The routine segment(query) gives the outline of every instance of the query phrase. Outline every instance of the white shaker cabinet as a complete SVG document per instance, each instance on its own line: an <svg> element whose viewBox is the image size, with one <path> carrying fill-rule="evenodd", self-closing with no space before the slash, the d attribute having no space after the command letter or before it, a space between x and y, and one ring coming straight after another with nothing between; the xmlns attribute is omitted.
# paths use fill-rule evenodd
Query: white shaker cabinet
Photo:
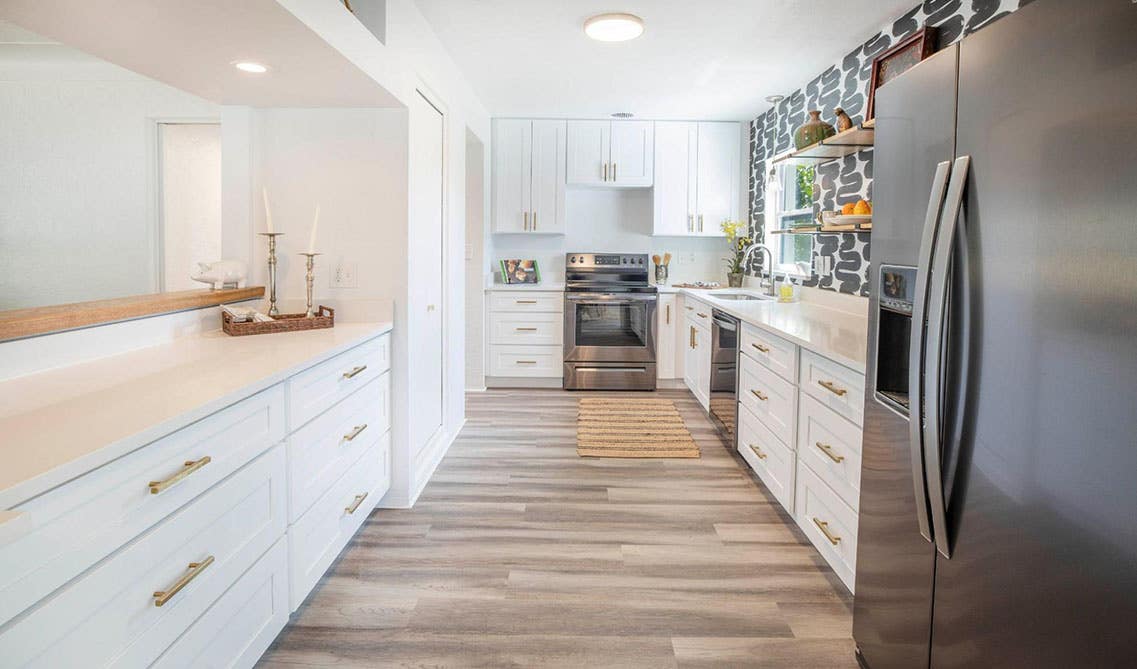
<svg viewBox="0 0 1137 669"><path fill-rule="evenodd" d="M686 384L705 410L709 410L710 395L711 359L711 331L709 318L710 308L699 302L687 299L685 306L687 311L685 323L685 338L682 344L686 347L684 358L684 379Z"/></svg>
<svg viewBox="0 0 1137 669"><path fill-rule="evenodd" d="M676 322L680 319L677 310L677 296L673 294L660 294L658 298L656 338L657 379L672 379L677 378L676 361L677 329Z"/></svg>
<svg viewBox="0 0 1137 669"><path fill-rule="evenodd" d="M612 121L574 120L567 122L567 184L579 186L631 187L649 187L653 185L654 121Z"/></svg>
<svg viewBox="0 0 1137 669"><path fill-rule="evenodd" d="M564 232L566 148L566 122L557 120L494 119L492 131L492 175L493 191L492 214L493 230L497 233L534 233L560 234Z"/></svg>
<svg viewBox="0 0 1137 669"><path fill-rule="evenodd" d="M724 220L737 218L740 214L740 181L742 154L741 126L737 123L723 122L657 122L655 131L653 213L653 234L673 236L723 236L719 225Z"/></svg>

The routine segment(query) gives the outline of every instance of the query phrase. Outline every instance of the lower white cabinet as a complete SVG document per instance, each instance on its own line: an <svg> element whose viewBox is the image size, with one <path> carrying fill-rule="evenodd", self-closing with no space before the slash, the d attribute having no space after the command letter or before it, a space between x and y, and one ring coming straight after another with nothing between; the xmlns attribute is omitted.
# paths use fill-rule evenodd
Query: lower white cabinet
<svg viewBox="0 0 1137 669"><path fill-rule="evenodd" d="M803 461L799 460L796 474L795 519L799 526L851 592L855 590L855 568L858 519L857 512L839 498L829 485Z"/></svg>
<svg viewBox="0 0 1137 669"><path fill-rule="evenodd" d="M525 385L523 379L558 379L563 377L564 296L562 291L525 290L513 291L492 291L487 302L488 345L487 350L488 386L507 385L514 386Z"/></svg>
<svg viewBox="0 0 1137 669"><path fill-rule="evenodd" d="M679 319L679 315L677 311L677 296L673 294L659 294L656 318L656 362L658 379L673 379L678 378L676 355L678 341L676 324Z"/></svg>
<svg viewBox="0 0 1137 669"><path fill-rule="evenodd" d="M688 316L685 321L686 325L686 333L683 343L685 347L684 366L684 379L687 386L698 400L703 408L709 411L710 404L711 350L711 331L709 325L704 325L698 317Z"/></svg>
<svg viewBox="0 0 1137 669"><path fill-rule="evenodd" d="M745 406L740 405L738 412L738 451L786 511L792 514L794 507L796 460L794 450L782 442Z"/></svg>

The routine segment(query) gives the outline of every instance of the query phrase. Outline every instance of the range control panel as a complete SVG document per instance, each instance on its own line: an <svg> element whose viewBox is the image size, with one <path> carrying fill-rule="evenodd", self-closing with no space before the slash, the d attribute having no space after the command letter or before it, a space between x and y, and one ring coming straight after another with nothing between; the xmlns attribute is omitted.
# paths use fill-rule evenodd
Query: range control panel
<svg viewBox="0 0 1137 669"><path fill-rule="evenodd" d="M644 268L648 266L648 254L602 254L580 253L568 253L566 257L566 267Z"/></svg>

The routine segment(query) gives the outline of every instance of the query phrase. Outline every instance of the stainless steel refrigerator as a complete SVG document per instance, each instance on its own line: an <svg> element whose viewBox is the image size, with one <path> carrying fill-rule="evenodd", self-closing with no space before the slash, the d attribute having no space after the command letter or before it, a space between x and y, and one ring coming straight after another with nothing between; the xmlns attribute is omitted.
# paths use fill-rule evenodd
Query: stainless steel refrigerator
<svg viewBox="0 0 1137 669"><path fill-rule="evenodd" d="M1037 0L926 60L878 90L869 347L854 618L858 660L872 669L982 667L1119 667L1137 664L1137 3L1132 0Z"/></svg>

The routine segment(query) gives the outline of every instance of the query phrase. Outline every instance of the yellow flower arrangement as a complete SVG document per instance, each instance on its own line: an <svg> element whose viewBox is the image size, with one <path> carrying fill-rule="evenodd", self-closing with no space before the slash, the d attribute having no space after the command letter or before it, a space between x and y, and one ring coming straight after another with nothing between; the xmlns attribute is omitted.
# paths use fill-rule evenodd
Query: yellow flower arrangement
<svg viewBox="0 0 1137 669"><path fill-rule="evenodd" d="M746 221L738 221L724 220L720 225L720 229L725 233L732 254L725 259L729 273L739 273L743 271L742 264L746 250L753 242L752 238L748 236L749 226Z"/></svg>

